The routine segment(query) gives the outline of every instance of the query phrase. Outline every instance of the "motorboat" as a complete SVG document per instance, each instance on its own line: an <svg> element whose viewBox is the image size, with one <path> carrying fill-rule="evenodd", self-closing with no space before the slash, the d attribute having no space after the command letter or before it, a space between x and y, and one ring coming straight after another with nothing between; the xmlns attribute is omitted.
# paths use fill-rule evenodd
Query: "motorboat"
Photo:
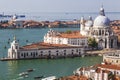
<svg viewBox="0 0 120 80"><path fill-rule="evenodd" d="M30 69L27 70L27 72L31 72L35 70L35 69L30 68Z"/></svg>
<svg viewBox="0 0 120 80"><path fill-rule="evenodd" d="M56 76L51 76L49 77L43 78L40 80L55 80L56 78Z"/></svg>
<svg viewBox="0 0 120 80"><path fill-rule="evenodd" d="M28 72L23 72L18 75L20 76L27 76L28 74Z"/></svg>
<svg viewBox="0 0 120 80"><path fill-rule="evenodd" d="M44 77L45 76L38 76L34 77L34 79L40 79Z"/></svg>

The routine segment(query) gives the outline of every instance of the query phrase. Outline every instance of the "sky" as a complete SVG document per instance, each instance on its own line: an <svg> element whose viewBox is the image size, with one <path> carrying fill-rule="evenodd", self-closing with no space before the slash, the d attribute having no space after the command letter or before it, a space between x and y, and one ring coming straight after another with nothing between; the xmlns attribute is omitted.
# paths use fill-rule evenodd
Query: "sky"
<svg viewBox="0 0 120 80"><path fill-rule="evenodd" d="M0 12L98 12L98 9L101 7L102 3L105 9L106 10L108 10L105 12L120 12L120 0L0 0Z"/></svg>

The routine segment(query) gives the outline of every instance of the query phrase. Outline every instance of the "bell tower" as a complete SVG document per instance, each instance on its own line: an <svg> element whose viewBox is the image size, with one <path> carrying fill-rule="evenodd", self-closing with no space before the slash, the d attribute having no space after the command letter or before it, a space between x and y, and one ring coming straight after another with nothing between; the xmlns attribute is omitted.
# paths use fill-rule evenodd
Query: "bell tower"
<svg viewBox="0 0 120 80"><path fill-rule="evenodd" d="M14 39L12 43L11 44L11 49L13 49L16 50L14 49L19 50L19 45L17 41L16 40L16 36L14 36Z"/></svg>
<svg viewBox="0 0 120 80"><path fill-rule="evenodd" d="M17 41L16 42L16 37L14 35L14 39L12 43L11 42L11 46L8 50L8 58L13 59L18 59L18 57L19 53L18 55L19 45Z"/></svg>
<svg viewBox="0 0 120 80"><path fill-rule="evenodd" d="M84 17L81 17L80 24L81 24L80 27L80 31L83 31L85 26L84 23Z"/></svg>

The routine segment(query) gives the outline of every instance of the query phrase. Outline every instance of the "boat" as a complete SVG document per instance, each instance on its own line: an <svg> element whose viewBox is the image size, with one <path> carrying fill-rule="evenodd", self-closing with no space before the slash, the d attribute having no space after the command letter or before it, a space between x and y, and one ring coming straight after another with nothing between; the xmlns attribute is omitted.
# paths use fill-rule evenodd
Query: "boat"
<svg viewBox="0 0 120 80"><path fill-rule="evenodd" d="M25 78L28 74L28 72L23 72L18 75L20 76L25 76Z"/></svg>
<svg viewBox="0 0 120 80"><path fill-rule="evenodd" d="M45 76L38 76L34 77L34 79L40 79L44 77Z"/></svg>
<svg viewBox="0 0 120 80"><path fill-rule="evenodd" d="M31 72L35 70L31 68L27 70L27 72Z"/></svg>
<svg viewBox="0 0 120 80"><path fill-rule="evenodd" d="M43 78L40 80L53 80L57 79L56 76L51 76L49 77Z"/></svg>

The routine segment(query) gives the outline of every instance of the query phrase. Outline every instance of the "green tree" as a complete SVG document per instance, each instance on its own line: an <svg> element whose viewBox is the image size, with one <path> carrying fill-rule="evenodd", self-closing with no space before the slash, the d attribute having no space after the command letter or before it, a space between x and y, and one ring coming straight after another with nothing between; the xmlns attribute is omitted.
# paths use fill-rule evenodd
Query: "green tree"
<svg viewBox="0 0 120 80"><path fill-rule="evenodd" d="M95 39L96 38L88 38L88 45L93 48L95 48L99 45L98 44Z"/></svg>
<svg viewBox="0 0 120 80"><path fill-rule="evenodd" d="M69 34L73 32L71 30L67 30L65 33Z"/></svg>

